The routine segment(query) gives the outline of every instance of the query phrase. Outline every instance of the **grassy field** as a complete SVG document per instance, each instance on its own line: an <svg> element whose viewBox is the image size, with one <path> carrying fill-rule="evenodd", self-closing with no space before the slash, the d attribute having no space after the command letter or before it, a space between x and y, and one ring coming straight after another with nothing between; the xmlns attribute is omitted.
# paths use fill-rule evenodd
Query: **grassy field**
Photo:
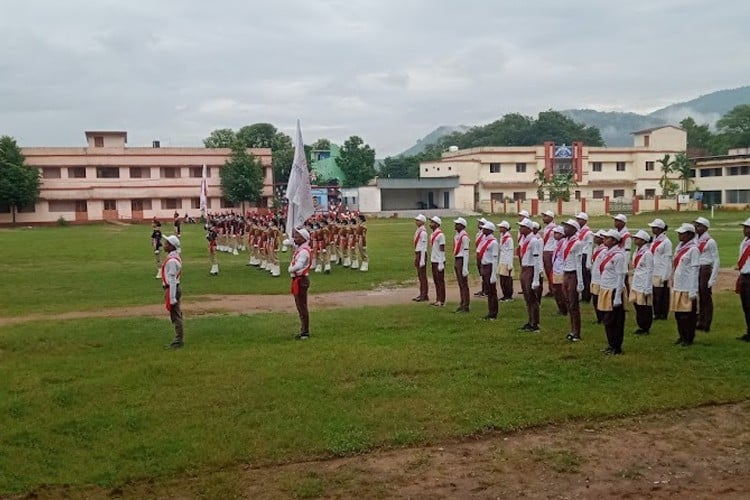
<svg viewBox="0 0 750 500"><path fill-rule="evenodd" d="M187 318L187 348L173 352L160 349L171 337L167 319L145 318L29 322L1 328L0 344L0 494L28 491L44 484L116 486L133 479L180 477L236 463L269 464L362 452L381 446L402 446L570 419L590 419L750 398L748 345L733 339L745 330L736 295L724 292L715 297L717 313L711 334L700 333L693 348L674 347L675 321L657 322L648 338L627 334L623 357L604 357L598 350L605 345L603 329L593 323L590 308L584 307L583 343L566 343L567 323L551 316L552 302L544 302L541 335L516 332L525 319L522 301L500 305L501 322L479 322L480 312L467 317L418 305L313 311L315 339L301 343L290 340L298 324L294 315L276 314ZM148 248L147 226L89 226L0 231L6 289L2 302L3 316L159 302L161 295ZM374 221L370 222L372 273L339 270L313 279L314 292L367 288L384 283L397 284L412 280L410 241L413 225L410 221ZM245 258L222 256L222 277L209 278L201 230L190 225L185 236L185 294L232 293L288 293L288 279L275 279L245 266ZM713 222L725 265L733 265L740 236L737 213L719 215ZM692 217L666 217L671 227ZM629 225L634 229L651 219L643 216ZM636 328L629 313L626 333Z"/></svg>

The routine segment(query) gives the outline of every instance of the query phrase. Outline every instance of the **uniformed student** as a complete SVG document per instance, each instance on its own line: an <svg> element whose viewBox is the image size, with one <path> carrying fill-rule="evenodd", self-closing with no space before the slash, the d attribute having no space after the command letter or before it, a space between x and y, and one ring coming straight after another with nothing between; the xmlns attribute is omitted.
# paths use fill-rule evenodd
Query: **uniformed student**
<svg viewBox="0 0 750 500"><path fill-rule="evenodd" d="M588 226L588 215L584 212L579 212L576 216L576 220L579 224L581 228L578 233L578 238L581 243L582 261L582 269L584 285L584 289L581 295L581 301L587 303L591 300L590 286L591 282L591 272L592 264L591 260L594 234Z"/></svg>
<svg viewBox="0 0 750 500"><path fill-rule="evenodd" d="M651 239L648 233L640 229L633 237L633 242L637 248L633 256L633 274L631 282L629 301L634 305L636 321L638 327L634 334L649 335L653 320L652 296L654 260L651 252L649 243Z"/></svg>
<svg viewBox="0 0 750 500"><path fill-rule="evenodd" d="M510 232L510 225L508 221L504 220L497 225L497 229L499 233L499 247L498 270L498 275L501 293L500 302L505 302L513 300L513 284L514 244L512 236Z"/></svg>
<svg viewBox="0 0 750 500"><path fill-rule="evenodd" d="M600 230L594 234L593 243L593 249L591 257L591 283L590 287L591 295L591 302L593 306L597 324L602 323L603 314L598 308L598 299L600 284L600 273L599 269L600 259L608 248L603 243L606 231Z"/></svg>
<svg viewBox="0 0 750 500"><path fill-rule="evenodd" d="M466 220L459 216L454 222L455 235L454 238L454 269L459 289L460 303L455 313L468 313L470 304L470 293L468 284L469 268L469 237L466 231Z"/></svg>
<svg viewBox="0 0 750 500"><path fill-rule="evenodd" d="M362 272L368 272L369 268L369 259L367 251L367 232L366 217L364 214L360 214L359 219L359 225L357 237L357 251L360 261L360 265L359 270Z"/></svg>
<svg viewBox="0 0 750 500"><path fill-rule="evenodd" d="M219 268L216 253L217 239L218 235L216 230L213 225L208 225L208 231L206 237L208 243L208 247L209 259L211 266L209 273L213 276L217 276L219 273Z"/></svg>
<svg viewBox="0 0 750 500"><path fill-rule="evenodd" d="M568 315L567 302L564 294L563 285L564 274L563 265L563 258L562 253L565 236L565 232L563 226L556 226L553 230L553 236L556 245L552 257L552 272L551 274L552 282L551 286L557 307L557 315L564 316Z"/></svg>
<svg viewBox="0 0 750 500"><path fill-rule="evenodd" d="M554 221L555 214L550 209L542 213L542 219L544 226L542 229L543 251L543 262L544 270L548 283L548 291L546 295L548 297L554 297L554 289L552 277L552 258L557 244L554 238L554 230L557 225Z"/></svg>
<svg viewBox="0 0 750 500"><path fill-rule="evenodd" d="M497 277L498 247L498 243L494 236L496 228L494 223L488 221L483 224L482 230L484 235L477 253L477 257L481 264L481 273L483 284L483 288L487 290L488 314L482 319L492 321L496 319L498 314Z"/></svg>
<svg viewBox="0 0 750 500"><path fill-rule="evenodd" d="M694 239L696 230L692 224L684 223L676 231L679 237L680 243L675 250L675 255L673 261L673 268L672 287L670 303L670 308L675 314L679 337L675 343L676 345L689 346L693 343L696 329L699 261L699 252Z"/></svg>
<svg viewBox="0 0 750 500"><path fill-rule="evenodd" d="M161 259L160 257L162 245L162 240L161 223L155 220L152 226L151 243L152 248L154 256L156 268L156 273L155 278L160 280L161 276Z"/></svg>
<svg viewBox="0 0 750 500"><path fill-rule="evenodd" d="M564 275L563 286L571 329L567 339L573 342L577 342L581 340L581 332L580 295L583 290L584 284L583 280L581 251L582 245L577 236L580 227L577 221L573 219L568 219L563 225L566 238L563 245L563 267Z"/></svg>
<svg viewBox="0 0 750 500"><path fill-rule="evenodd" d="M520 278L522 291L526 305L528 318L527 323L521 327L521 331L538 332L540 329L539 325L540 317L539 304L540 306L539 296L537 292L540 288L540 276L543 271L541 257L543 246L541 240L535 237L532 232L533 222L527 218L519 223L519 231L523 238L523 242L519 247L519 255L521 266Z"/></svg>
<svg viewBox="0 0 750 500"><path fill-rule="evenodd" d="M709 230L710 224L709 220L703 217L699 217L693 222L696 230L697 238L696 244L699 252L699 277L698 300L698 312L696 329L706 332L710 331L713 318L713 308L712 289L716 282L720 265L720 261L717 243L709 234Z"/></svg>
<svg viewBox="0 0 750 500"><path fill-rule="evenodd" d="M666 320L668 316L670 296L669 281L672 274L672 254L673 248L672 243L668 237L666 232L669 228L662 219L657 218L649 224L654 236L650 248L654 258L653 282L653 307L655 320Z"/></svg>
<svg viewBox="0 0 750 500"><path fill-rule="evenodd" d="M621 238L619 244L625 253L624 266L624 272L626 273L625 280L625 285L627 289L629 286L629 282L628 273L630 264L632 244L631 235L627 226L627 217L623 214L618 214L613 217L613 224L620 234Z"/></svg>
<svg viewBox="0 0 750 500"><path fill-rule="evenodd" d="M292 280L291 292L294 298L300 321L300 332L294 336L299 340L308 340L310 335L309 328L309 314L307 297L310 284L309 277L309 273L312 263L311 250L309 246L310 235L308 230L304 228L298 228L293 231L293 240L295 245L295 249L288 270Z"/></svg>
<svg viewBox="0 0 750 500"><path fill-rule="evenodd" d="M430 238L430 254L431 270L436 293L436 300L431 305L437 307L444 307L446 298L445 281L445 237L442 231L441 226L442 221L437 215L430 218L430 227L432 231Z"/></svg>
<svg viewBox="0 0 750 500"><path fill-rule="evenodd" d="M428 287L426 269L426 256L428 240L427 236L427 232L424 226L426 218L423 214L419 214L415 218L416 229L413 237L414 255L414 264L417 274L419 285L419 294L411 300L418 302L429 301L428 292Z"/></svg>
<svg viewBox="0 0 750 500"><path fill-rule="evenodd" d="M476 265L478 273L480 277L481 288L478 292L474 293L474 296L479 297L484 297L487 295L487 291L485 287L484 281L481 280L481 260L478 255L480 245L485 237L483 230L483 225L488 221L484 218L480 218L477 222L477 232L475 236L475 243Z"/></svg>
<svg viewBox="0 0 750 500"><path fill-rule="evenodd" d="M164 348L169 349L181 348L184 344L183 315L181 309L181 297L182 293L180 284L181 280L182 263L180 258L181 244L179 238L173 234L165 238L165 249L168 254L162 266L161 273L162 283L165 296L165 306L170 315L170 319L174 327L175 335L174 340Z"/></svg>
<svg viewBox="0 0 750 500"><path fill-rule="evenodd" d="M739 296L746 323L746 333L737 339L750 343L750 217L742 224L744 238L739 247L739 258L736 267L739 273L735 289Z"/></svg>
<svg viewBox="0 0 750 500"><path fill-rule="evenodd" d="M625 274L626 267L621 261L627 257L619 244L621 236L620 232L615 229L610 229L604 233L604 245L606 249L598 260L599 272L599 285L598 307L602 314L602 318L608 342L608 347L602 351L606 354L618 355L622 353L622 345L624 338L624 331L625 315L623 301Z"/></svg>

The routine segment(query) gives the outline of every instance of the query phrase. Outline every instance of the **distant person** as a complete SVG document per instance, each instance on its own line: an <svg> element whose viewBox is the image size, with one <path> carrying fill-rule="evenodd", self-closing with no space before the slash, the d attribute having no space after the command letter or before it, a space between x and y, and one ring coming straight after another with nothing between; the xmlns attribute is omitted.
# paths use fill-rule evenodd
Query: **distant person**
<svg viewBox="0 0 750 500"><path fill-rule="evenodd" d="M552 261L554 252L557 246L554 236L554 230L557 226L554 220L555 215L553 211L549 210L542 213L542 220L545 225L542 230L543 252L543 260L544 272L548 282L548 291L545 297L554 297L554 289L552 275Z"/></svg>
<svg viewBox="0 0 750 500"><path fill-rule="evenodd" d="M151 243L154 256L156 268L156 274L155 278L160 280L161 276L161 259L160 257L162 245L162 240L161 223L155 219L152 226Z"/></svg>
<svg viewBox="0 0 750 500"><path fill-rule="evenodd" d="M592 262L591 261L594 234L588 226L588 216L585 212L581 212L576 215L576 220L580 226L580 230L578 233L578 238L582 245L582 269L584 285L584 290L581 295L581 301L587 303L591 302L591 295L590 291Z"/></svg>
<svg viewBox="0 0 750 500"><path fill-rule="evenodd" d="M467 223L464 218L458 217L454 222L455 235L454 238L454 269L459 289L460 304L455 313L468 313L470 305L470 295L468 283L469 270L468 266L469 254L469 237L465 230Z"/></svg>
<svg viewBox="0 0 750 500"><path fill-rule="evenodd" d="M414 250L414 264L417 274L419 285L419 294L411 300L417 302L429 301L426 265L426 256L428 240L427 232L424 226L426 218L422 213L415 217L416 228L413 240Z"/></svg>
<svg viewBox="0 0 750 500"><path fill-rule="evenodd" d="M513 278L514 256L514 244L512 236L510 232L510 225L508 221L504 220L498 224L497 229L499 233L499 245L498 276L500 285L501 295L500 302L507 302L513 300Z"/></svg>
<svg viewBox="0 0 750 500"><path fill-rule="evenodd" d="M671 279L673 262L672 260L673 246L666 233L668 227L663 220L658 218L649 224L654 238L651 244L650 249L654 259L654 266L652 282L653 284L653 308L655 320L666 320L668 316L670 296L669 280Z"/></svg>
<svg viewBox="0 0 750 500"><path fill-rule="evenodd" d="M584 284L582 268L582 245L577 236L580 226L576 220L568 219L563 225L566 237L564 241L562 253L563 263L563 288L571 329L568 340L576 342L581 340L580 294L584 289Z"/></svg>
<svg viewBox="0 0 750 500"><path fill-rule="evenodd" d="M712 289L717 280L720 263L719 253L717 243L709 234L710 221L703 217L698 217L694 222L694 226L698 237L696 242L699 252L699 277L697 330L701 330L705 332L709 332L711 327L714 307L713 306Z"/></svg>
<svg viewBox="0 0 750 500"><path fill-rule="evenodd" d="M173 216L174 222L174 227L175 235L178 237L182 236L181 235L181 219L178 212L175 212Z"/></svg>
<svg viewBox="0 0 750 500"><path fill-rule="evenodd" d="M599 285L597 301L597 307L601 314L608 343L608 347L602 351L608 355L617 355L622 354L622 345L624 338L625 313L623 304L625 283L626 266L621 261L626 258L626 254L619 244L621 236L620 232L615 229L611 229L603 233L603 244L606 249L597 260Z"/></svg>
<svg viewBox="0 0 750 500"><path fill-rule="evenodd" d="M431 305L437 307L444 307L446 298L445 281L445 237L441 229L441 219L437 216L433 216L430 220L430 226L432 233L430 236L430 244L431 254L430 258L432 275L436 293L436 300Z"/></svg>
<svg viewBox="0 0 750 500"><path fill-rule="evenodd" d="M164 246L168 254L162 266L161 274L163 287L165 295L165 306L170 315L170 319L173 325L175 332L175 337L172 343L164 347L167 349L173 349L180 348L184 345L183 316L180 304L182 292L180 287L181 279L182 264L180 256L180 250L181 246L179 238L175 234L165 238Z"/></svg>
<svg viewBox="0 0 750 500"><path fill-rule="evenodd" d="M303 228L294 229L293 236L295 248L288 271L292 279L291 292L294 298L300 321L300 332L294 337L299 340L308 340L310 335L309 330L308 290L310 285L309 277L309 273L312 263L312 256L309 244L310 236L309 231Z"/></svg>
<svg viewBox="0 0 750 500"><path fill-rule="evenodd" d="M750 217L742 224L744 238L739 247L739 257L736 268L739 272L735 290L739 295L745 319L746 327L746 333L742 336L738 337L738 339L746 342L750 342Z"/></svg>
<svg viewBox="0 0 750 500"><path fill-rule="evenodd" d="M485 218L480 218L477 222L477 228L478 230L475 236L475 251L477 255L476 263L477 271L480 276L481 284L481 288L478 292L474 293L474 296L479 297L483 297L487 296L487 291L485 288L485 284L483 280L481 280L481 259L478 255L479 249L483 240L486 236L483 230L483 225L487 222Z"/></svg>
<svg viewBox="0 0 750 500"><path fill-rule="evenodd" d="M695 242L695 228L692 224L684 223L676 231L679 236L680 243L675 250L670 308L675 314L679 337L674 344L686 347L693 344L696 329L699 263L699 251Z"/></svg>
<svg viewBox="0 0 750 500"><path fill-rule="evenodd" d="M208 244L209 259L211 265L210 272L209 272L211 276L217 276L219 273L219 267L216 252L218 233L217 229L213 225L209 225L208 230L206 237Z"/></svg>
<svg viewBox="0 0 750 500"><path fill-rule="evenodd" d="M496 228L494 223L488 221L483 224L482 229L485 236L481 243L477 253L477 257L481 264L481 275L483 284L483 288L487 291L488 313L483 319L493 321L498 317L497 272L499 246L494 234Z"/></svg>
<svg viewBox="0 0 750 500"><path fill-rule="evenodd" d="M640 230L633 236L633 242L637 248L633 258L633 273L629 301L634 304L636 321L638 328L634 334L649 335L653 320L653 309L652 305L654 260L649 243L651 239L646 231Z"/></svg>
<svg viewBox="0 0 750 500"><path fill-rule="evenodd" d="M519 255L521 268L520 277L521 286L527 310L528 322L519 329L528 332L539 332L540 306L540 298L537 292L540 288L540 277L543 271L542 261L543 241L532 234L533 222L528 218L518 223L522 243L519 247Z"/></svg>

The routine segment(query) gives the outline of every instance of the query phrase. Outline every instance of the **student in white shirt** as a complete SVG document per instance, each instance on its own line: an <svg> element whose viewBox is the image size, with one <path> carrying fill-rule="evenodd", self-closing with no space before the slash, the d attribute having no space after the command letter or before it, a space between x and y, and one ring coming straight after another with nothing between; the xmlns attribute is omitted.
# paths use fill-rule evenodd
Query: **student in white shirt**
<svg viewBox="0 0 750 500"><path fill-rule="evenodd" d="M544 270L548 283L548 291L546 295L548 297L554 297L554 290L552 276L552 259L556 244L553 233L554 229L557 225L554 221L555 214L550 209L542 213L542 220L544 227L542 230L543 252L543 262Z"/></svg>
<svg viewBox="0 0 750 500"><path fill-rule="evenodd" d="M679 337L675 343L676 345L691 346L695 337L697 314L698 277L699 263L699 251L695 242L695 229L692 224L684 223L676 230L680 239L680 243L676 249L673 261L673 269L672 288L670 302L670 308L675 314Z"/></svg>
<svg viewBox="0 0 750 500"><path fill-rule="evenodd" d="M672 243L667 235L668 225L661 219L658 218L649 224L654 236L650 246L650 249L654 257L653 286L653 307L655 320L666 320L668 316L670 295L669 282L672 272L672 258L673 248Z"/></svg>
<svg viewBox="0 0 750 500"><path fill-rule="evenodd" d="M622 354L622 345L624 338L624 331L625 315L623 303L625 272L625 267L622 262L625 257L625 253L619 245L621 235L616 229L610 229L604 233L604 245L606 249L601 257L596 261L599 268L599 286L598 307L602 313L605 330L609 346L603 352L607 354L617 355Z"/></svg>
<svg viewBox="0 0 750 500"><path fill-rule="evenodd" d="M498 275L501 293L500 302L506 302L512 300L513 296L513 280L514 244L512 236L510 232L510 225L508 221L503 220L498 224L497 229L499 233L499 244Z"/></svg>
<svg viewBox="0 0 750 500"><path fill-rule="evenodd" d="M563 284L564 294L566 299L568 314L570 320L571 330L567 338L573 342L581 341L581 324L580 305L579 298L584 286L582 271L582 262L581 253L582 243L577 239L577 234L580 229L578 222L573 219L568 219L563 225L565 232L566 238L563 245L563 269L564 275Z"/></svg>
<svg viewBox="0 0 750 500"><path fill-rule="evenodd" d="M484 283L481 279L481 260L478 256L479 249L482 242L485 237L485 235L483 231L483 227L487 220L483 218L479 218L477 222L477 226L478 230L475 236L475 252L477 257L476 260L476 265L478 273L480 276L480 280L482 288L478 292L474 293L474 296L479 297L485 297L487 294Z"/></svg>
<svg viewBox="0 0 750 500"><path fill-rule="evenodd" d="M651 239L648 233L640 229L633 237L633 242L636 247L636 251L633 257L633 274L631 284L629 301L634 305L636 316L636 321L638 328L634 333L637 334L649 334L653 319L652 297L653 281L653 255L650 250L649 243Z"/></svg>
<svg viewBox="0 0 750 500"><path fill-rule="evenodd" d="M738 339L746 342L750 342L750 217L742 224L744 238L739 247L739 257L736 268L739 272L735 290L739 295L745 319L746 327L746 333L742 336L738 337Z"/></svg>
<svg viewBox="0 0 750 500"><path fill-rule="evenodd" d="M587 303L591 302L591 294L590 290L592 261L591 262L594 233L588 226L588 216L585 212L581 212L576 215L576 220L579 224L581 228L578 233L578 238L582 245L581 249L582 255L582 270L584 285L584 290L581 295L581 301Z"/></svg>
<svg viewBox="0 0 750 500"><path fill-rule="evenodd" d="M444 307L446 298L445 283L445 237L441 229L441 219L437 216L433 216L430 220L430 226L432 233L430 236L430 242L431 254L430 258L433 280L436 292L436 301L430 305L437 307Z"/></svg>
<svg viewBox="0 0 750 500"><path fill-rule="evenodd" d="M495 320L498 314L497 279L498 243L493 234L496 228L494 223L488 221L483 224L483 229L484 237L477 251L477 257L481 264L481 274L484 287L487 291L488 309L488 314L482 319L489 320Z"/></svg>
<svg viewBox="0 0 750 500"><path fill-rule="evenodd" d="M564 270L563 269L563 245L565 238L565 232L563 226L556 226L553 230L553 235L556 245L552 257L552 288L558 311L556 312L560 316L567 316L568 312L567 307L567 303L564 292L563 287Z"/></svg>
<svg viewBox="0 0 750 500"><path fill-rule="evenodd" d="M467 222L464 218L460 217L454 220L454 227L456 233L454 237L454 269L459 289L460 303L455 313L469 313L470 297L468 282L469 268L468 270L469 252L469 237L465 230Z"/></svg>
<svg viewBox="0 0 750 500"><path fill-rule="evenodd" d="M310 235L308 230L300 227L293 231L294 248L295 248L288 270L289 274L292 279L292 285L291 289L300 320L300 332L294 337L299 340L305 340L309 339L309 326L308 291L310 285L309 276L309 272L312 265L312 251L309 245Z"/></svg>
<svg viewBox="0 0 750 500"><path fill-rule="evenodd" d="M540 239L535 237L532 232L533 222L527 218L519 223L519 230L523 237L523 242L519 247L519 256L521 264L521 271L520 278L522 291L526 305L528 317L527 323L521 327L521 331L534 332L539 332L540 312L539 308L540 302L538 291L541 287L540 282L540 276L543 271L541 257L543 247Z"/></svg>
<svg viewBox="0 0 750 500"><path fill-rule="evenodd" d="M709 234L708 230L710 226L709 220L703 217L699 217L694 221L697 237L696 243L699 251L699 276L697 330L709 332L711 327L713 316L713 309L712 288L716 282L720 265L719 253L717 243Z"/></svg>
<svg viewBox="0 0 750 500"><path fill-rule="evenodd" d="M591 262L591 283L590 287L591 295L591 299L598 325L602 323L602 314L598 307L599 284L600 272L599 270L600 256L604 254L607 249L607 247L603 245L605 230L599 230L594 234L593 243L593 249L590 260Z"/></svg>
<svg viewBox="0 0 750 500"><path fill-rule="evenodd" d="M424 226L426 218L422 213L415 217L416 230L413 238L414 252L414 265L417 271L417 275L419 283L419 294L411 300L417 302L429 301L428 293L428 289L426 265L426 256L428 241L426 228Z"/></svg>
<svg viewBox="0 0 750 500"><path fill-rule="evenodd" d="M184 329L183 314L181 310L181 279L182 263L180 255L181 249L181 243L179 239L176 235L171 235L165 238L164 246L168 254L162 265L161 272L162 285L165 293L165 305L167 310L170 314L170 319L174 327L175 335L173 342L164 347L167 349L181 348L184 344Z"/></svg>

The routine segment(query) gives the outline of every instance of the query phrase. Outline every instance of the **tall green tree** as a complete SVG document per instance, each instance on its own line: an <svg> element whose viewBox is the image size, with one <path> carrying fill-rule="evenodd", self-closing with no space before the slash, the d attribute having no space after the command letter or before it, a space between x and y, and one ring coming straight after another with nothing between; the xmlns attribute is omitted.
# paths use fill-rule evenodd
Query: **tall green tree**
<svg viewBox="0 0 750 500"><path fill-rule="evenodd" d="M312 149L314 150L325 151L330 149L331 145L331 143L329 139L323 138L321 138L317 140L312 144Z"/></svg>
<svg viewBox="0 0 750 500"><path fill-rule="evenodd" d="M12 223L16 225L16 215L19 208L34 204L38 198L40 186L40 174L38 169L25 165L25 159L15 140L8 136L1 136L0 141L0 203L6 204L10 207L12 215Z"/></svg>
<svg viewBox="0 0 750 500"><path fill-rule="evenodd" d="M578 185L572 173L559 173L552 176L548 184L549 197L550 201L554 201L561 199L564 201L570 201L571 195L571 189L577 187Z"/></svg>
<svg viewBox="0 0 750 500"><path fill-rule="evenodd" d="M237 136L233 130L229 128L222 129L217 129L211 132L209 136L203 140L204 146L207 148L232 148L237 140Z"/></svg>
<svg viewBox="0 0 750 500"><path fill-rule="evenodd" d="M421 161L430 161L428 160L424 160L422 155L413 155L415 156L392 157L386 157L380 171L380 176L387 178L419 178L419 166Z"/></svg>
<svg viewBox="0 0 750 500"><path fill-rule="evenodd" d="M719 133L723 137L726 148L739 148L750 147L750 104L742 104L735 107L717 121L716 125Z"/></svg>
<svg viewBox="0 0 750 500"><path fill-rule="evenodd" d="M264 181L263 168L259 160L251 154L241 145L235 145L231 156L220 171L220 182L223 195L226 199L234 203L241 203L243 212L245 212L245 202L258 203L261 199Z"/></svg>
<svg viewBox="0 0 750 500"><path fill-rule="evenodd" d="M672 169L673 172L677 174L681 182L681 192L686 195L690 190L692 182L692 174L693 164L683 152L675 156L674 163Z"/></svg>
<svg viewBox="0 0 750 500"><path fill-rule="evenodd" d="M674 172L675 163L670 154L665 154L665 156L656 162L660 164L661 176L659 181L659 185L662 189L662 196L666 198L674 196L679 188L679 186L669 178Z"/></svg>
<svg viewBox="0 0 750 500"><path fill-rule="evenodd" d="M375 151L358 136L352 136L346 140L340 151L340 155L336 160L338 166L345 175L344 187L355 187L367 184L375 175L374 163L375 157Z"/></svg>

